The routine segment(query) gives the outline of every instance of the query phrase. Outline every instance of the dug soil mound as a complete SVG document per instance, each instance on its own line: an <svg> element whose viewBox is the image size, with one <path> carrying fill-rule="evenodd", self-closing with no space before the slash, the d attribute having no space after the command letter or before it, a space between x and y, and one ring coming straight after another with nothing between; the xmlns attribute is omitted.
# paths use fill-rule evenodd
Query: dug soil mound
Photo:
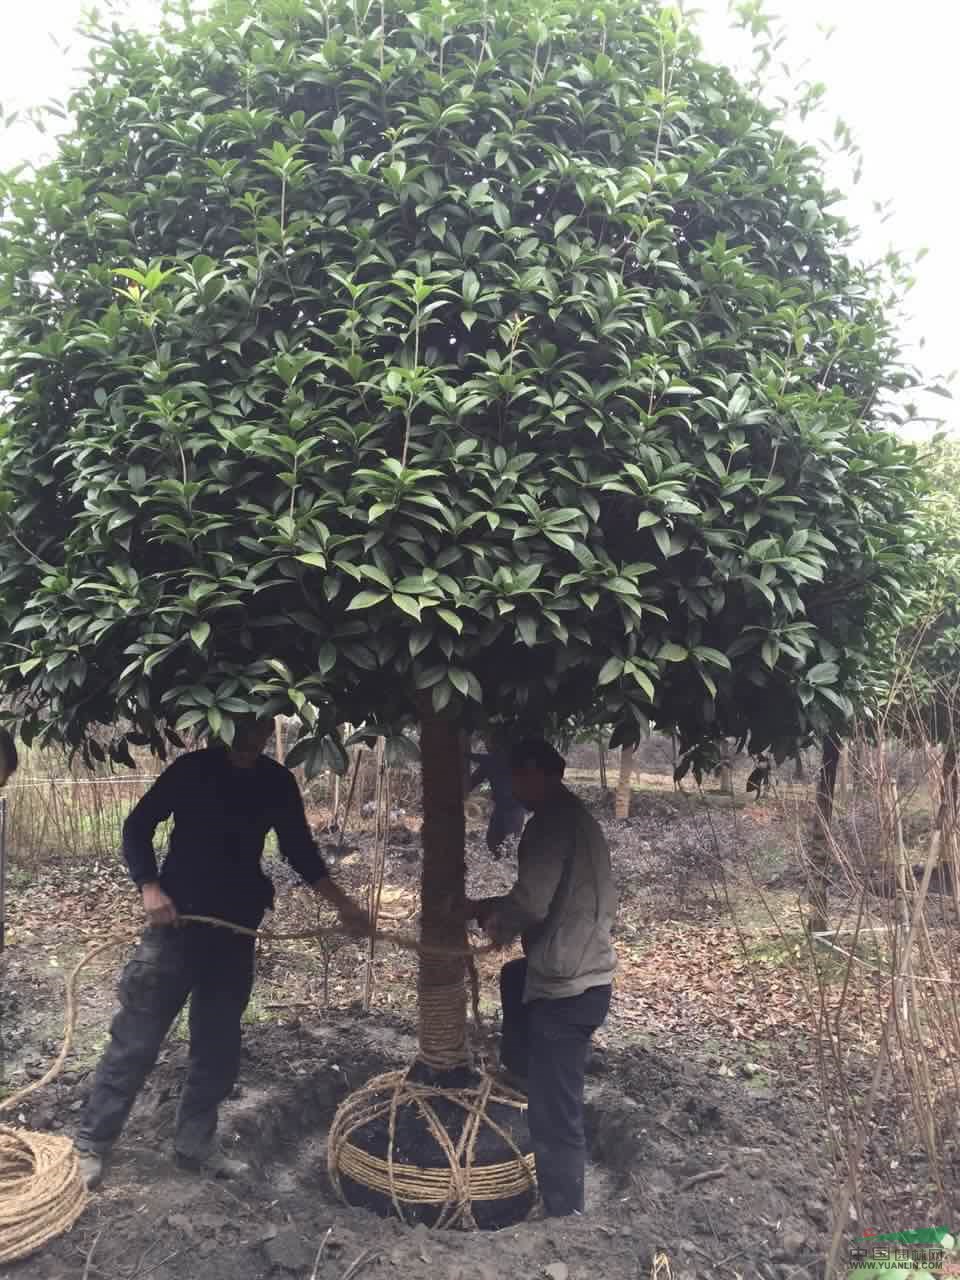
<svg viewBox="0 0 960 1280"><path fill-rule="evenodd" d="M102 1188L74 1230L31 1259L8 1269L11 1280L260 1280L265 1277L340 1280L359 1262L352 1276L426 1280L587 1280L647 1277L657 1254L668 1257L674 1279L718 1275L800 1280L818 1274L827 1209L817 1189L828 1184L817 1135L791 1098L774 1099L661 1051L638 1048L606 1050L592 1065L588 1096L590 1158L587 1215L582 1219L532 1223L494 1233L431 1232L342 1207L333 1194L326 1174L326 1137L337 1103L371 1076L409 1061L415 1048L411 1030L403 1018L342 1016L247 1028L241 1084L224 1110L221 1134L227 1152L248 1162L251 1172L241 1180L224 1182L178 1173L170 1160L172 1124L186 1057L186 1046L174 1045L166 1052L136 1106ZM71 1133L90 1077L74 1076L22 1108L16 1122Z"/></svg>

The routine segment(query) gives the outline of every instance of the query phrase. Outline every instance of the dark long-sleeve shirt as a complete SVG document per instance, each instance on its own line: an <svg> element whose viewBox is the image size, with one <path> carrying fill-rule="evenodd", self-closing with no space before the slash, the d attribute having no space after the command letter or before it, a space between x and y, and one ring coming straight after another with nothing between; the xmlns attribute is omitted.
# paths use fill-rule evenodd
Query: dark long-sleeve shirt
<svg viewBox="0 0 960 1280"><path fill-rule="evenodd" d="M309 830L300 791L290 770L263 755L250 770L234 767L224 749L211 748L184 755L166 769L129 815L123 828L123 853L132 878L138 886L157 879L180 913L213 915L247 927L258 927L265 910L274 904L273 884L260 868L265 839L271 829L276 832L281 854L304 880L314 884L328 873ZM156 828L172 815L174 820L168 853L159 872L154 845Z"/></svg>
<svg viewBox="0 0 960 1280"><path fill-rule="evenodd" d="M469 781L469 790L473 790L485 781L489 783L496 805L508 808L515 806L520 807L513 794L510 759L506 753L470 753L470 761L477 766Z"/></svg>

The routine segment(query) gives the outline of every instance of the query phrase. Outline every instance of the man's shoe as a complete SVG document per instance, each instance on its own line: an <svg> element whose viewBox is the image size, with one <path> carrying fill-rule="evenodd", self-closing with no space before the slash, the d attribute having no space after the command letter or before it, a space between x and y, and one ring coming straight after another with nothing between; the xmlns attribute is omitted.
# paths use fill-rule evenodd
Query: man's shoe
<svg viewBox="0 0 960 1280"><path fill-rule="evenodd" d="M250 1165L246 1162L228 1157L220 1153L215 1153L205 1158L198 1158L175 1153L175 1166L182 1171L200 1174L219 1179L235 1179L244 1177L250 1170Z"/></svg>
<svg viewBox="0 0 960 1280"><path fill-rule="evenodd" d="M104 1160L102 1156L91 1151L78 1150L79 1164L79 1169L81 1177L87 1190L94 1190L102 1182L104 1167Z"/></svg>

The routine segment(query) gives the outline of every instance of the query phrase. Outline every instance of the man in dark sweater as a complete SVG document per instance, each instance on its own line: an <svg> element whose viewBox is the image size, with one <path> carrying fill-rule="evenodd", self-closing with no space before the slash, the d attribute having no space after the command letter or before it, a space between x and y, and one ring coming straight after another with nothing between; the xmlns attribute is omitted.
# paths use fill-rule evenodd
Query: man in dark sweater
<svg viewBox="0 0 960 1280"><path fill-rule="evenodd" d="M296 780L286 768L262 754L272 730L271 721L250 719L240 722L232 748L213 747L184 755L166 769L129 815L123 830L123 853L133 881L140 890L148 926L119 983L120 1007L111 1024L111 1039L98 1068L76 1141L88 1188L100 1182L104 1163L157 1056L171 1024L190 998L190 1052L187 1078L179 1101L174 1146L179 1167L229 1176L244 1167L213 1153L218 1109L233 1087L239 1067L242 1017L254 980L254 938L222 927L177 921L180 915L207 915L255 930L274 901L273 885L260 868L265 839L271 829L276 832L280 852L302 878L336 909L348 930L359 937L369 932L369 918L331 879L311 836ZM174 822L167 857L159 871L153 842L157 827L172 815Z"/></svg>
<svg viewBox="0 0 960 1280"><path fill-rule="evenodd" d="M16 772L18 765L18 756L12 735L4 728L0 726L0 791L4 787L11 776Z"/></svg>

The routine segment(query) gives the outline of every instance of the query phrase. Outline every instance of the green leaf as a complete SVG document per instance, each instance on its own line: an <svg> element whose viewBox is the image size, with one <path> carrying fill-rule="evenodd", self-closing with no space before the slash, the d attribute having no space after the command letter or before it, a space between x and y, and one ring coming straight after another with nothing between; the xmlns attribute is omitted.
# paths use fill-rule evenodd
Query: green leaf
<svg viewBox="0 0 960 1280"><path fill-rule="evenodd" d="M413 597L398 593L394 593L391 597L393 604L405 613L412 617L419 622L421 618L421 610L418 601Z"/></svg>
<svg viewBox="0 0 960 1280"><path fill-rule="evenodd" d="M830 685L835 684L839 676L839 666L833 662L823 662L816 665L806 673L806 678L809 683L816 686L821 685Z"/></svg>
<svg viewBox="0 0 960 1280"><path fill-rule="evenodd" d="M516 621L517 629L525 645L529 647L534 647L537 642L537 636L538 630L536 622L530 615L518 614Z"/></svg>
<svg viewBox="0 0 960 1280"><path fill-rule="evenodd" d="M467 673L457 668L450 668L447 673L447 677L456 690L465 697L469 695L469 679Z"/></svg>
<svg viewBox="0 0 960 1280"><path fill-rule="evenodd" d="M631 675L634 682L646 696L651 703L655 702L656 698L656 693L655 688L649 677L641 670L635 668Z"/></svg>
<svg viewBox="0 0 960 1280"><path fill-rule="evenodd" d="M746 410L749 404L750 396L749 389L741 383L734 392L730 399L728 413L731 420L740 418Z"/></svg>
<svg viewBox="0 0 960 1280"><path fill-rule="evenodd" d="M198 649L203 649L211 632L210 624L204 621L199 621L193 625L190 632L191 638Z"/></svg>
<svg viewBox="0 0 960 1280"><path fill-rule="evenodd" d="M694 656L702 662L710 663L723 669L729 672L732 670L730 660L725 654L718 650L707 646L698 646L693 649Z"/></svg>
<svg viewBox="0 0 960 1280"><path fill-rule="evenodd" d="M457 615L446 609L438 608L435 611L437 616L441 619L459 635L463 633L463 623Z"/></svg>
<svg viewBox="0 0 960 1280"><path fill-rule="evenodd" d="M685 648L674 643L668 642L660 647L656 655L657 660L669 662L681 662L686 660L689 655L689 651Z"/></svg>
<svg viewBox="0 0 960 1280"><path fill-rule="evenodd" d="M662 555L666 558L670 557L672 546L671 535L667 529L661 525L653 529L653 536Z"/></svg>
<svg viewBox="0 0 960 1280"><path fill-rule="evenodd" d="M381 603L389 598L387 592L377 592L366 591L356 594L347 607L348 611L355 611L369 608Z"/></svg>
<svg viewBox="0 0 960 1280"><path fill-rule="evenodd" d="M624 664L623 660L615 657L608 659L601 669L598 678L598 684L602 686L610 683L620 677L624 669Z"/></svg>

